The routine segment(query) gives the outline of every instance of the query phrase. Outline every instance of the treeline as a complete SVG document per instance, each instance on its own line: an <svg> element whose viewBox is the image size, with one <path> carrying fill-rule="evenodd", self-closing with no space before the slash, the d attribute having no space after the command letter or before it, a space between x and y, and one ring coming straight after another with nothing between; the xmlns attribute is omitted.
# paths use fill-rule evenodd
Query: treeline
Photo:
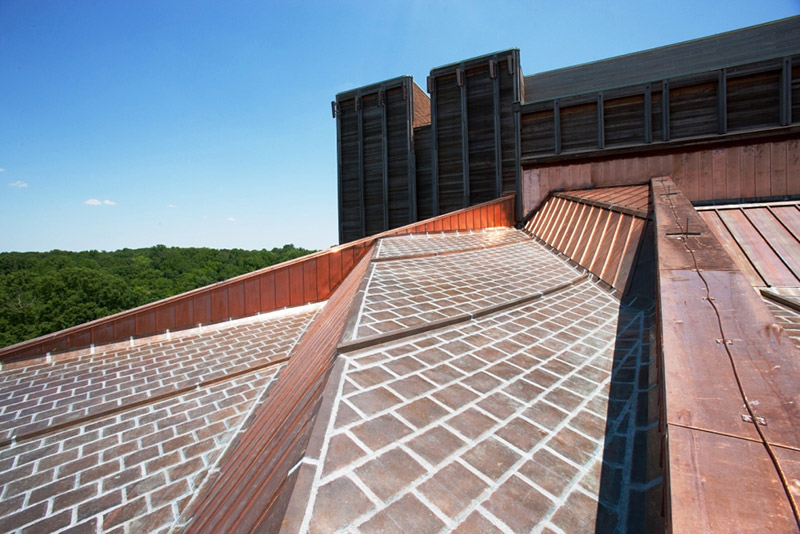
<svg viewBox="0 0 800 534"><path fill-rule="evenodd" d="M269 250L182 248L157 245L151 248L118 250L110 252L87 251L81 252L60 251L20 253L16 252L0 253L0 347L6 346L158 300L308 254L313 251L287 245Z"/></svg>

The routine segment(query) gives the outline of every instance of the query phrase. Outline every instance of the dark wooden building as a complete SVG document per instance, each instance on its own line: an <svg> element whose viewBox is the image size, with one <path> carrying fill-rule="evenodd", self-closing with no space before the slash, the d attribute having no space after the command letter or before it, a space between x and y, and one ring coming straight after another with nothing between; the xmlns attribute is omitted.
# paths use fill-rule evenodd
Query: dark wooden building
<svg viewBox="0 0 800 534"><path fill-rule="evenodd" d="M340 239L342 243L490 200L511 192L516 193L518 219L535 209L552 189L641 183L641 179L626 178L625 173L596 182L597 176L574 177L551 169L566 164L595 162L628 154L665 154L690 146L723 146L755 139L775 139L796 133L800 119L800 16L673 45L523 77L519 50L513 49L433 68L426 84L430 98L407 76L338 94L333 105L337 121ZM800 184L788 184L783 188L760 187L745 191L747 199L800 195ZM699 184L692 201L722 200L743 195L704 194Z"/></svg>

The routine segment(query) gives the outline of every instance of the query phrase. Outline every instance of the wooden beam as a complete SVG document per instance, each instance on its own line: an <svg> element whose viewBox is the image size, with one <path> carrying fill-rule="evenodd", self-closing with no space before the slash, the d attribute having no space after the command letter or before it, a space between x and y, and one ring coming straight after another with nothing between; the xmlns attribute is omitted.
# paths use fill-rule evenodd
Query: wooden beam
<svg viewBox="0 0 800 534"><path fill-rule="evenodd" d="M652 102L651 85L649 82L646 86L644 96L644 109L643 113L644 117L644 142L648 144L652 142Z"/></svg>
<svg viewBox="0 0 800 534"><path fill-rule="evenodd" d="M717 89L717 105L718 127L718 133L723 134L727 133L727 71L723 68L718 72Z"/></svg>
<svg viewBox="0 0 800 534"><path fill-rule="evenodd" d="M462 64L457 71L457 77L460 71L460 95L461 117L462 155L463 194L462 204L462 208L467 208L470 204L470 187L469 164L469 150L467 104L467 89L466 70L464 65Z"/></svg>
<svg viewBox="0 0 800 534"><path fill-rule="evenodd" d="M358 126L357 130L358 136L358 160L359 182L359 196L360 232L360 237L366 237L365 196L364 155L363 138L363 105L361 91L359 90L354 100L358 116Z"/></svg>
<svg viewBox="0 0 800 534"><path fill-rule="evenodd" d="M603 93L599 92L597 96L597 145L599 149L603 149L605 146L604 117Z"/></svg>
<svg viewBox="0 0 800 534"><path fill-rule="evenodd" d="M557 99L553 101L554 119L554 148L555 154L560 154L561 150L561 143L560 120L560 105Z"/></svg>
<svg viewBox="0 0 800 534"><path fill-rule="evenodd" d="M662 80L662 98L661 96L662 103L662 141L667 141L670 139L669 118L669 112L670 108L669 101L669 84L668 80Z"/></svg>

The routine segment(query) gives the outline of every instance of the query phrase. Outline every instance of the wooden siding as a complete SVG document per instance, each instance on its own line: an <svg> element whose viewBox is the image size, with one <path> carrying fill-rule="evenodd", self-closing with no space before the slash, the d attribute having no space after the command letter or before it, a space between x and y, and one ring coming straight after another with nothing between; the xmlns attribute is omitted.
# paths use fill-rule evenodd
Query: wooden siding
<svg viewBox="0 0 800 534"><path fill-rule="evenodd" d="M642 203L642 196L649 197L649 186L636 186L607 190L594 190L594 198L581 198L582 192L569 192L551 197L526 225L525 230L565 255L614 288L624 292L629 284L632 271L647 223L647 199ZM607 201L615 199L623 201L630 199L630 206L618 205Z"/></svg>
<svg viewBox="0 0 800 534"><path fill-rule="evenodd" d="M424 232L478 229L502 226L514 226L514 196L508 196L497 200L403 227L241 276L91 322L0 349L0 363L5 366L17 361L23 366L26 360L47 354L88 348L92 345L99 345L189 328L272 311L286 307L327 300L376 239L385 236Z"/></svg>
<svg viewBox="0 0 800 534"><path fill-rule="evenodd" d="M796 54L800 51L800 16L693 40L598 61L527 76L524 81L526 102L559 97L603 89L607 89L678 76L688 73L718 69L727 65L747 63L765 58Z"/></svg>
<svg viewBox="0 0 800 534"><path fill-rule="evenodd" d="M522 189L523 209L526 213L538 207L551 191L643 184L656 176L671 175L676 186L693 202L775 198L800 195L800 139L795 139L703 149L693 149L667 154L622 157L610 160L543 166L528 166L523 171Z"/></svg>
<svg viewBox="0 0 800 534"><path fill-rule="evenodd" d="M419 124L423 123L430 114L427 96L415 85L410 77L402 77L339 94L333 105L337 123L338 168L339 176L339 220L340 242L344 243L416 221L416 185L413 149L413 134L414 112L420 112Z"/></svg>
<svg viewBox="0 0 800 534"><path fill-rule="evenodd" d="M505 192L517 192L519 155L517 138L518 120L512 105L521 97L521 76L518 50L508 50L431 70L429 85L432 95L432 170L435 197L433 203L438 214L500 197Z"/></svg>
<svg viewBox="0 0 800 534"><path fill-rule="evenodd" d="M800 73L795 67L800 61L796 49L795 54L742 64L727 65L716 70L665 78L665 73L634 85L600 90L602 86L594 85L591 92L570 96L563 95L520 105L521 161L525 164L549 155L598 153L608 149L640 145L657 145L683 139L695 139L800 124L800 115L794 112Z"/></svg>
<svg viewBox="0 0 800 534"><path fill-rule="evenodd" d="M672 181L667 178L651 181L656 229L659 345L659 367L662 397L660 430L664 439L665 491L665 513L668 532L796 532L799 526L788 497L795 489L789 485L800 461L800 433L796 424L800 410L795 401L800 392L800 356L786 333L776 326L773 316L697 211Z"/></svg>

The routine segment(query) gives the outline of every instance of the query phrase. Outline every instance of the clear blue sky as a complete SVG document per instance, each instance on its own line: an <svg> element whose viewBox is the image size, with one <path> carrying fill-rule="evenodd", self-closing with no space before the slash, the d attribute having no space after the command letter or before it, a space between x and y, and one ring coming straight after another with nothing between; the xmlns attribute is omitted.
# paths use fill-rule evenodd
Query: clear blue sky
<svg viewBox="0 0 800 534"><path fill-rule="evenodd" d="M321 249L337 242L335 125L329 105L337 92L409 73L423 87L430 68L502 49L520 47L523 73L531 74L748 26L800 13L800 0L530 2L502 1L429 2L425 1L315 2L148 0L0 0L0 247L0 251L113 249L154 245L269 248L287 243Z"/></svg>

